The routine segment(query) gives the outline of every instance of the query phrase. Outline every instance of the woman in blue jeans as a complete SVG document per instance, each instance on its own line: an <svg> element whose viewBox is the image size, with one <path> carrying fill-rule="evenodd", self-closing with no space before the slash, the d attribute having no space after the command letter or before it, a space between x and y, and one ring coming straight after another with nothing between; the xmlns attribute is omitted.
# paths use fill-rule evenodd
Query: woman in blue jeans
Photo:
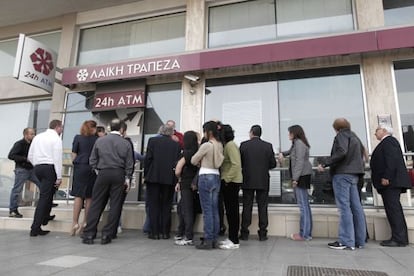
<svg viewBox="0 0 414 276"><path fill-rule="evenodd" d="M301 241L312 239L312 215L308 195L308 190L310 186L312 170L312 166L309 160L309 149L310 147L302 127L298 125L293 125L288 128L289 138L292 142L292 146L289 150L279 154L279 158L281 159L285 156L290 156L290 164L289 169L297 203L300 209L300 229L299 233L295 233L290 236L292 240Z"/></svg>
<svg viewBox="0 0 414 276"><path fill-rule="evenodd" d="M201 208L203 213L204 231L204 238L200 244L196 245L196 249L211 249L216 246L220 225L218 207L218 197L220 189L220 174L219 169L224 159L223 152L223 146L218 140L217 122L212 121L208 121L203 126L204 137L208 142L203 143L195 154L191 157L191 163L194 165L200 165L198 184Z"/></svg>

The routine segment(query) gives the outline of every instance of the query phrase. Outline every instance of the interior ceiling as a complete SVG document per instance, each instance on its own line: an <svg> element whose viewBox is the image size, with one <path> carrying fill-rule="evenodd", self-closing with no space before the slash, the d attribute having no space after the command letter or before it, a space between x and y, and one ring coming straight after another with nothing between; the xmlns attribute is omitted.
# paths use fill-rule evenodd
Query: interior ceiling
<svg viewBox="0 0 414 276"><path fill-rule="evenodd" d="M78 12L124 4L134 2L138 2L143 0L66 0L0 0L0 27L2 27L39 20L59 16L70 13Z"/></svg>

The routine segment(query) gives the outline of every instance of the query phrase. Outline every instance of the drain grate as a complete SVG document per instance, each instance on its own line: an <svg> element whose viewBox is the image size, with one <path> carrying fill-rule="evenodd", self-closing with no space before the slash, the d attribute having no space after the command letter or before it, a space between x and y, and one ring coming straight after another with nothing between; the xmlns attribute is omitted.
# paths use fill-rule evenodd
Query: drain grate
<svg viewBox="0 0 414 276"><path fill-rule="evenodd" d="M388 274L383 272L363 270L348 269L334 268L319 267L303 266L288 266L287 276L388 276Z"/></svg>

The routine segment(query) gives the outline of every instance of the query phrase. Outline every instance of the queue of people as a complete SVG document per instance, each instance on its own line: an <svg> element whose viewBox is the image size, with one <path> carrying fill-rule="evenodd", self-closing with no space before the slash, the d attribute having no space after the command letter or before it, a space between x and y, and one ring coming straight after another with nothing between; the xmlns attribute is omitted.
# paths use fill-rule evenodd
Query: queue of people
<svg viewBox="0 0 414 276"><path fill-rule="evenodd" d="M190 130L182 134L175 129L175 122L171 120L160 127L158 135L149 139L145 156L139 158L144 164L144 176L146 187L147 223L148 239L171 239L171 211L175 192L179 193L179 228L174 243L178 245L196 245L196 249L236 249L240 247L240 240L249 240L253 202L255 197L258 207L258 237L260 241L267 241L269 184L270 180L269 170L275 168L277 164L272 144L261 139L262 131L260 125L253 125L250 130L250 140L241 143L240 150L234 141L234 131L230 125L208 120L203 126L203 138L200 145L198 133ZM101 244L110 243L116 236L125 197L130 187L136 156L132 143L126 136L127 125L121 120L115 119L110 122L110 132L107 136L93 120L84 121L79 134L74 137L72 148L72 159L74 166L73 184L71 195L75 197L73 211L73 222L70 232L72 236L80 234L84 244L93 244L97 234L97 227L102 213L109 200L109 215L107 224L102 229ZM367 153L361 141L351 129L349 121L344 118L338 118L332 123L336 135L332 145L331 154L318 165L318 171L323 171L329 167L335 199L339 212L338 240L327 245L331 248L353 250L364 247L367 238L366 221L358 190L358 184L363 176ZM29 236L45 235L50 232L40 228L54 218L50 213L52 207L54 190L62 183L62 121L52 120L47 131L35 136L32 128L25 128L22 139L14 143L8 158L16 162L15 181L10 200L10 217L22 218L18 210L18 197L26 180L30 180L39 187L40 195ZM407 227L399 196L411 187L399 142L392 135L392 127L379 125L374 134L380 142L373 152L370 162L374 187L382 197L386 213L392 232L390 239L381 242L381 246L402 247L408 244ZM290 239L297 241L310 241L312 237L312 215L308 193L312 180L312 166L309 160L310 145L301 126L293 125L288 128L288 138L292 142L289 149L278 154L279 163L283 163L284 157L289 156L289 170L294 193L300 212L299 232L291 234ZM221 194L228 223L228 237L220 241L219 193ZM203 217L204 233L199 243L195 243L193 229L197 214L196 207L199 203ZM242 210L240 223L239 196L242 188ZM85 208L84 221L79 223L81 209Z"/></svg>

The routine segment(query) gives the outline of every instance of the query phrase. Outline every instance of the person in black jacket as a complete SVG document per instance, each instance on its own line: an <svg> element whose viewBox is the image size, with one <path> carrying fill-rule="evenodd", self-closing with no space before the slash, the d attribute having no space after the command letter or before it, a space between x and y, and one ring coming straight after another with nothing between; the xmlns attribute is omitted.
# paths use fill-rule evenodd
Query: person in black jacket
<svg viewBox="0 0 414 276"><path fill-rule="evenodd" d="M193 186L193 181L198 171L198 167L191 164L191 159L198 149L198 140L197 133L193 131L188 131L184 133L183 140L183 153L181 158L178 162L175 171L175 173L178 178L178 182L175 187L175 190L181 194L181 198L179 203L180 207L179 217L180 225L178 233L182 238L175 241L175 245L193 245L193 228L196 212L195 214L194 201L197 192Z"/></svg>
<svg viewBox="0 0 414 276"><path fill-rule="evenodd" d="M24 216L18 212L18 201L24 185L27 180L33 181L38 186L38 180L35 176L33 172L33 166L27 158L28 153L31 142L35 135L35 132L33 128L25 128L23 131L23 139L16 141L9 153L8 158L15 161L15 181L10 196L9 213L9 217L21 218Z"/></svg>
<svg viewBox="0 0 414 276"><path fill-rule="evenodd" d="M334 139L331 151L331 155L326 159L324 164L320 164L318 168L321 172L326 167L330 167L336 204L340 213L338 231L338 240L327 245L333 249L345 249L354 250L356 247L361 248L365 245L366 233L366 228L365 217L359 196L357 184L360 176L364 174L364 162L363 158L364 152L364 148L359 138L352 132L350 123L344 118L338 118L333 122L333 127L337 134Z"/></svg>
<svg viewBox="0 0 414 276"><path fill-rule="evenodd" d="M376 129L375 136L380 142L375 149L372 154L370 163L372 183L382 197L387 218L391 227L392 235L390 239L381 242L381 246L402 247L408 245L408 239L407 226L400 200L400 194L411 188L411 184L403 157L401 147L397 139L392 136L392 128L388 126L380 126Z"/></svg>
<svg viewBox="0 0 414 276"><path fill-rule="evenodd" d="M271 144L260 139L262 132L260 125L252 125L250 132L250 140L241 143L240 148L242 167L243 181L242 185L243 193L243 207L240 240L248 240L249 232L248 228L251 223L251 219L254 195L256 192L256 201L258 205L259 227L258 233L260 242L267 240L268 212L267 213L268 205L269 181L270 181L269 170L276 167L276 161L274 152Z"/></svg>
<svg viewBox="0 0 414 276"><path fill-rule="evenodd" d="M162 125L159 131L159 135L149 139L144 164L144 176L147 188L147 192L151 230L148 236L151 239L160 239L160 234L163 239L170 239L171 215L171 210L176 180L174 169L180 156L181 149L179 143L171 139L173 132L173 127L166 125Z"/></svg>

